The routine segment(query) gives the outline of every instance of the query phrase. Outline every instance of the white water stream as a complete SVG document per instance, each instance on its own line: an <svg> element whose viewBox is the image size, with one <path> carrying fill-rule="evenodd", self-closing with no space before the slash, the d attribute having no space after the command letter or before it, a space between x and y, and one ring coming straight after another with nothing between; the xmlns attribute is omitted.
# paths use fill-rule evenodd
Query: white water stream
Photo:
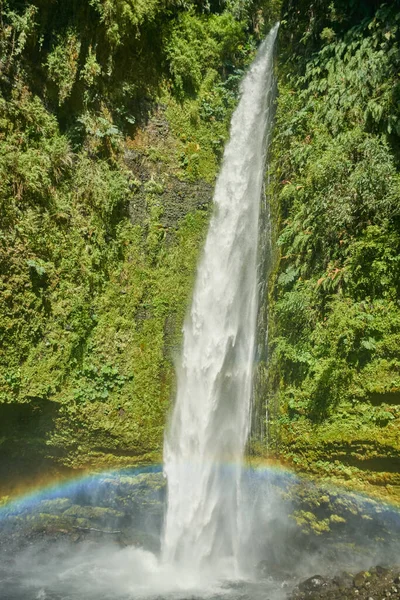
<svg viewBox="0 0 400 600"><path fill-rule="evenodd" d="M241 488L241 463L249 431L257 308L257 259L259 214L269 133L271 128L274 81L273 68L274 45L278 29L276 25L261 46L257 56L242 83L240 102L232 118L230 138L225 150L221 172L217 180L214 198L215 209L210 225L203 255L199 265L191 309L184 326L184 339L181 365L178 371L178 385L176 402L164 446L164 469L168 482L168 502L163 545L163 558L166 564L177 564L198 573L209 566L217 568L221 576L236 577L240 571L241 540L243 536L239 507Z"/></svg>

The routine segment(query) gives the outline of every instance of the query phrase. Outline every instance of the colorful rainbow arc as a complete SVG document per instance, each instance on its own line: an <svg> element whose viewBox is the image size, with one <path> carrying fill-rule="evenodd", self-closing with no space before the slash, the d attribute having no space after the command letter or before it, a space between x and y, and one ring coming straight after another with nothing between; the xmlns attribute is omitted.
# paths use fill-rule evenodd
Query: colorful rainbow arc
<svg viewBox="0 0 400 600"><path fill-rule="evenodd" d="M0 520L19 513L27 511L42 501L75 496L81 492L86 494L99 489L102 484L111 479L123 481L126 476L130 478L147 473L160 473L163 465L153 465L144 467L115 470L82 475L69 479L58 480L46 485L41 485L33 487L27 492L8 498L4 504L0 505ZM272 482L282 485L296 484L300 481L299 477L286 467L275 463L271 464L244 465L244 471L252 474L259 479L268 476ZM396 504L389 502L383 502L364 494L331 488L344 496L350 496L361 504L368 503L385 506L388 510L393 509L396 513L400 510ZM238 466L228 462L222 466L226 468Z"/></svg>

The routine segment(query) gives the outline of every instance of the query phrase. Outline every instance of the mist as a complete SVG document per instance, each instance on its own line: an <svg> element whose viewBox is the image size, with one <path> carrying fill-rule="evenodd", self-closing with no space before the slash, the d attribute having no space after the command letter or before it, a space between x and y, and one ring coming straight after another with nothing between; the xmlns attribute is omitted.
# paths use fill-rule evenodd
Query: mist
<svg viewBox="0 0 400 600"><path fill-rule="evenodd" d="M239 509L239 526L241 543L240 560L241 572L235 580L229 579L229 567L216 562L207 564L201 569L164 562L160 552L166 503L166 482L161 471L154 473L114 473L93 477L12 505L1 513L0 550L0 598L6 600L125 600L145 598L215 598L225 596L233 598L262 598L272 600L282 600L299 581L316 574L332 576L343 570L354 573L378 564L396 564L400 549L400 513L393 508L368 498L321 486L300 479L288 472L270 469L254 470L248 469L243 473L242 494Z"/></svg>

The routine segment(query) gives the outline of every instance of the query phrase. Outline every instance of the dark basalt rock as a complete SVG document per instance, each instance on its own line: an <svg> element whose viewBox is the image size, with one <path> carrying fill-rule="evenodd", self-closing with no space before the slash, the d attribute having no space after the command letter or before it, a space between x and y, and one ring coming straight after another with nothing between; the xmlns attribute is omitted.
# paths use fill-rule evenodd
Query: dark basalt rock
<svg viewBox="0 0 400 600"><path fill-rule="evenodd" d="M348 573L344 572L334 577L332 581L340 590L345 590L353 587L354 583L352 576Z"/></svg>
<svg viewBox="0 0 400 600"><path fill-rule="evenodd" d="M299 590L303 592L312 592L320 589L327 586L327 580L320 575L316 575L311 577L304 581L299 584Z"/></svg>

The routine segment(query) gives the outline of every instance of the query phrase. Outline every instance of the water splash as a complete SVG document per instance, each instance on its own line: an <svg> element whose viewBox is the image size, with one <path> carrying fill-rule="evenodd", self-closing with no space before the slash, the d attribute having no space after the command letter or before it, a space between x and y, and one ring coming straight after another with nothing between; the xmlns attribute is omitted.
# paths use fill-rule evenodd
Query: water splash
<svg viewBox="0 0 400 600"><path fill-rule="evenodd" d="M257 260L259 208L264 176L267 139L271 126L274 82L273 65L274 45L278 29L276 25L261 46L257 56L242 84L240 102L232 118L230 138L225 150L222 167L216 186L214 198L215 210L211 221L202 259L199 266L191 310L185 322L182 362L178 375L177 398L164 449L164 468L168 481L168 507L165 526L163 557L166 562L184 565L195 571L217 563L220 573L231 572L231 576L238 576L241 522L239 517L241 462L249 430L257 304ZM227 461L234 463L229 472L221 466Z"/></svg>

